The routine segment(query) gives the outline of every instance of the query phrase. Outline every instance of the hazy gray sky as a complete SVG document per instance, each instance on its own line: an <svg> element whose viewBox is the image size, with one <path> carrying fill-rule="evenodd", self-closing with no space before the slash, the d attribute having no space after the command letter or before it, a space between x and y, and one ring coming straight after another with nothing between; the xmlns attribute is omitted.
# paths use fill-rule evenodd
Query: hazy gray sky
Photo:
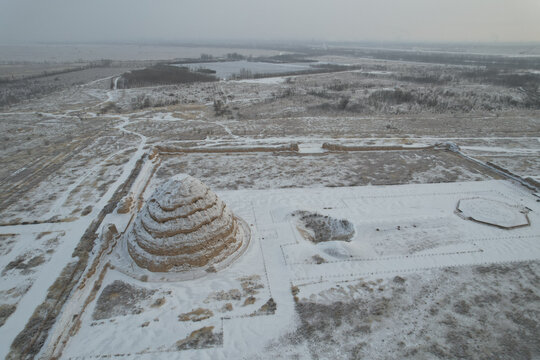
<svg viewBox="0 0 540 360"><path fill-rule="evenodd" d="M43 0L0 0L0 42L71 41L143 41L164 40L168 41L197 40L296 40L351 41L365 40L416 41L540 41L540 0L288 0Z"/></svg>

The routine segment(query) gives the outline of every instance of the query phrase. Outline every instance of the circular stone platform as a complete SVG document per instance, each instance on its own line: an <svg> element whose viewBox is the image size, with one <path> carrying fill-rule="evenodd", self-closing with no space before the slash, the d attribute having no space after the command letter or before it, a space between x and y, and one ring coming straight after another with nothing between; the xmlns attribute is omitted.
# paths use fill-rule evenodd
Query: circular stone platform
<svg viewBox="0 0 540 360"><path fill-rule="evenodd" d="M245 250L250 239L250 230L243 220L235 216L222 200L202 182L190 176L173 178L159 188L152 194L135 219L134 223L126 233L123 245L124 265L118 264L122 271L138 277L145 275L149 280L186 279L199 277L208 272L214 272L231 263Z"/></svg>
<svg viewBox="0 0 540 360"><path fill-rule="evenodd" d="M502 201L486 198L477 197L473 198L468 198L459 200L456 209L456 213L462 218L505 229L511 229L530 225L526 209L518 205L512 205Z"/></svg>

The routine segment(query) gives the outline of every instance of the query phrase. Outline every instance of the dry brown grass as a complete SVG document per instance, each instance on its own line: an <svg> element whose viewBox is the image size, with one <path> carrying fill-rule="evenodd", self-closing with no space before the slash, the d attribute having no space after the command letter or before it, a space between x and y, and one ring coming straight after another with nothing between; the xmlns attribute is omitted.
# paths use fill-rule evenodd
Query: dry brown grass
<svg viewBox="0 0 540 360"><path fill-rule="evenodd" d="M213 333L214 326L208 326L194 331L187 337L176 342L176 346L177 350L198 349L214 347L215 346L223 343L223 333Z"/></svg>
<svg viewBox="0 0 540 360"><path fill-rule="evenodd" d="M178 316L179 321L191 321L196 322L204 320L209 318L213 316L214 315L212 311L208 309L200 308L199 308L190 312L182 314Z"/></svg>

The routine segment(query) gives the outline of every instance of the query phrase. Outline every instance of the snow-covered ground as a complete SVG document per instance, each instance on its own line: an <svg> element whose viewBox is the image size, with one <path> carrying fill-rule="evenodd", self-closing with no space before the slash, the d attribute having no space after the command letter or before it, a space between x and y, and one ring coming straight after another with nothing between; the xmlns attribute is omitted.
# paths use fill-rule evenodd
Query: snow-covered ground
<svg viewBox="0 0 540 360"><path fill-rule="evenodd" d="M101 356L132 359L209 358L371 358L482 358L540 358L538 338L540 253L539 200L533 191L507 178L540 180L538 109L524 107L525 95L514 88L478 83L461 75L474 68L347 58L340 61L363 66L360 71L198 84L110 90L111 78L105 78L21 103L0 114L1 141L0 184L0 357L7 355L14 339L39 340L30 349L43 358L62 353L62 358L92 359ZM125 268L131 261L121 252L123 234L153 189L179 172L197 177L214 190L249 227L253 236L245 252L227 267L193 280L180 281L173 275L161 282ZM102 210L107 210L83 269L84 273L66 299L52 298L62 310L51 319L32 316L66 266L80 260L73 252ZM308 241L292 214L300 210L349 221L355 231L351 241ZM125 183L134 169L141 170L117 204L113 193ZM120 235L107 240L107 224L114 224ZM30 324L43 332L19 337ZM225 103L225 115L216 114L215 100ZM408 94L409 103L394 103L399 94ZM168 153L156 151L157 145L179 150Z"/></svg>
<svg viewBox="0 0 540 360"><path fill-rule="evenodd" d="M265 358L266 347L300 326L291 289L297 287L302 300L344 281L390 279L398 275L421 274L438 268L540 260L540 207L534 196L508 181L484 181L464 183L330 188L218 191L218 195L251 226L253 238L249 248L243 256L225 270L191 281L159 283L150 283L131 278L113 269L106 273L102 288L118 280L153 293L152 297L138 302L139 311L95 320L96 301L92 302L83 315L81 328L69 342L63 354L67 358L92 358L120 354L124 358L185 358L202 359ZM477 197L486 198L515 206L516 211L527 208L531 226L507 230L464 219L456 214L456 205L460 199L469 199ZM302 237L290 215L297 210L308 210L352 222L356 230L352 242L334 241L316 244ZM196 330L212 325L215 333L222 333L223 339L207 348L178 350L176 343ZM205 319L194 321L179 321L178 316L199 308L209 309L212 315ZM256 279L255 301L246 305L245 300L249 293L242 289L242 281L247 278ZM278 305L275 314L253 314L270 299ZM165 298L164 304L158 307L150 305L159 298ZM237 288L238 297L226 296ZM232 303L231 311L223 310L226 303ZM302 357L311 358L310 352L304 349ZM493 207L493 218L497 221L498 211ZM313 260L314 256L322 258L318 263ZM293 347L299 353L303 349Z"/></svg>

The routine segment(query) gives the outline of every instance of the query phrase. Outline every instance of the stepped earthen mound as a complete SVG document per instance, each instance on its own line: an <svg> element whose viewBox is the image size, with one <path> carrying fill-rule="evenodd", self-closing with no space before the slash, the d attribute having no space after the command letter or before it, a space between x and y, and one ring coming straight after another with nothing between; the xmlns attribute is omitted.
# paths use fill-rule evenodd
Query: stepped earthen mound
<svg viewBox="0 0 540 360"><path fill-rule="evenodd" d="M240 224L240 219L236 217L217 195L200 181L190 176L180 178L173 178L155 191L137 216L131 230L127 235L127 248L130 255L136 264L153 272L164 272L173 271L178 272L209 267L224 260L236 252L246 240L245 230Z"/></svg>

